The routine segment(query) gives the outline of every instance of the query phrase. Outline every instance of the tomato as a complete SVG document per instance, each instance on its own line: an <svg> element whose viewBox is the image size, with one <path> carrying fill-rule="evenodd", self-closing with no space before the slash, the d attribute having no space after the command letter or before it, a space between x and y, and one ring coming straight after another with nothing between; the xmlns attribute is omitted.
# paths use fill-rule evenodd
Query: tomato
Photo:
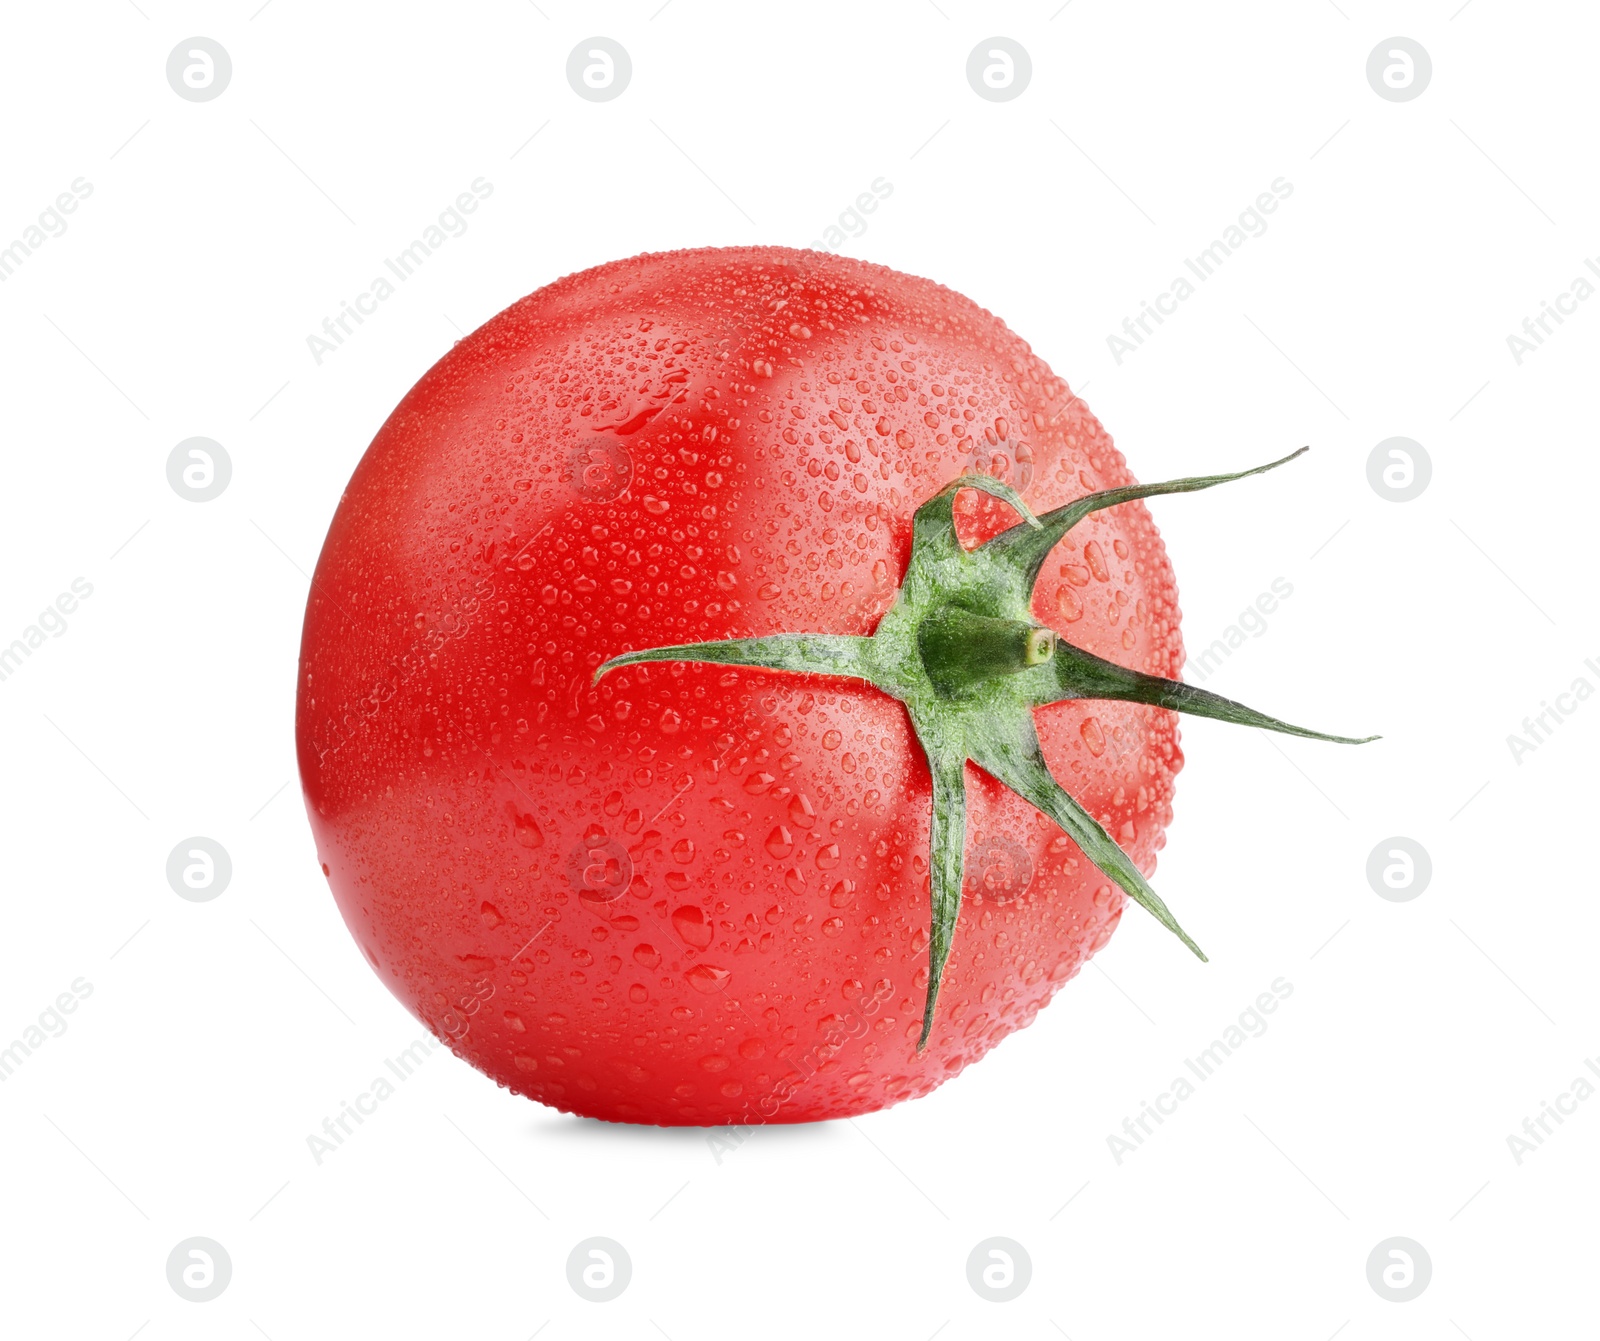
<svg viewBox="0 0 1600 1341"><path fill-rule="evenodd" d="M1133 484L1121 457L1086 405L999 319L938 284L845 258L775 247L638 256L563 279L515 304L455 346L409 392L377 434L340 501L314 576L304 624L296 724L301 775L322 869L361 952L397 997L459 1055L513 1091L574 1114L658 1124L786 1123L858 1114L928 1092L1026 1024L1114 933L1129 889L1142 899L1168 824L1181 754L1172 706L1226 716L1213 699L1171 684L1184 660L1173 571L1144 505L1099 503L1049 550L1011 619L1043 657L1048 643L1143 688L991 710L1038 743L1053 781L1116 842L1067 832L959 749L934 751L944 708L845 673L624 654L800 632L860 640L899 618L919 507L940 497L957 568L1028 533L1032 519L1090 493ZM957 621L924 646L959 660L988 636ZM961 722L984 720L976 694L1010 694L1022 675L948 697ZM948 842L939 848L930 758L940 772ZM988 489L940 490L959 475Z"/></svg>

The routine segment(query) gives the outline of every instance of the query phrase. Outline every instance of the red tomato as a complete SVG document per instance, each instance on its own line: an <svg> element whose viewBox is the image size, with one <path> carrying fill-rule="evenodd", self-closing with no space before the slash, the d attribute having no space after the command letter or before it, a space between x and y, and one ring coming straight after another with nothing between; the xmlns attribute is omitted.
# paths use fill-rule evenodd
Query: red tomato
<svg viewBox="0 0 1600 1341"><path fill-rule="evenodd" d="M320 858L347 926L392 992L458 1054L512 1090L575 1114L667 1125L802 1121L858 1114L931 1091L1026 1023L1113 933L1125 897L1053 823L969 763L965 892L934 1029L918 1052L928 982L930 773L902 704L869 685L817 676L681 663L627 666L592 684L601 662L630 649L787 631L870 635L891 605L909 556L913 510L954 476L976 470L1010 483L1036 512L1132 479L1109 436L1063 381L995 317L939 284L845 258L776 247L643 255L566 278L516 303L452 349L410 391L378 433L342 498L318 564L305 618L298 696L299 764ZM1176 676L1183 659L1173 573L1149 514L1137 501L1089 516L1049 556L1033 596L1033 615L1079 647L1152 675ZM1148 874L1154 867L1182 758L1172 713L1136 703L1072 701L1035 712L1049 769ZM969 546L1017 522L1006 504L969 490L957 496L957 529Z"/></svg>

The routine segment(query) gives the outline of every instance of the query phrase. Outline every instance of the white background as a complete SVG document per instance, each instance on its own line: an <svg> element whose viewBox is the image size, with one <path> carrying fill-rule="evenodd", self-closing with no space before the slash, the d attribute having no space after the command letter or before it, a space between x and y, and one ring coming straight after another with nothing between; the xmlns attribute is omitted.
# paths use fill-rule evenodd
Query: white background
<svg viewBox="0 0 1600 1341"><path fill-rule="evenodd" d="M6 8L0 62L0 246L81 176L94 193L0 288L4 464L0 645L81 576L94 592L0 688L6 854L0 1045L21 1034L79 977L93 994L1 1084L0 1331L20 1337L652 1337L973 1337L1507 1338L1592 1334L1600 1100L1585 1103L1518 1165L1506 1140L1600 1055L1591 769L1600 705L1592 699L1519 763L1506 738L1600 656L1593 584L1594 382L1600 303L1585 304L1518 366L1505 340L1600 254L1600 197L1592 174L1597 24L1590 6L1304 0L1236 5L892 3L327 5L98 0ZM807 246L879 176L894 190L844 251L950 284L1001 315L1088 399L1141 479L1238 468L1311 442L1311 456L1263 482L1152 505L1179 573L1191 656L1280 576L1295 593L1206 686L1323 729L1386 735L1359 751L1192 721L1159 888L1214 958L1203 966L1135 908L1106 952L1030 1027L932 1097L851 1122L759 1131L718 1164L703 1132L605 1127L516 1100L441 1050L320 1167L305 1140L421 1031L364 964L319 875L293 772L293 675L308 574L345 480L392 405L457 336L556 276L643 250L763 241ZM494 192L457 236L320 367L305 339L480 175ZM1269 223L1120 367L1106 339L1279 176L1294 190ZM1272 1020L1119 1166L1106 1141L1279 976L1294 988ZM210 835L232 854L233 882L213 903L182 902L166 884L166 855L188 835ZM566 1284L567 1253L592 1234L625 1244L634 1278L615 1303L587 1303ZM629 50L633 82L614 102L580 100L564 78L567 53L597 32ZM215 102L182 101L165 81L168 51L202 33L232 54L233 82ZM235 473L220 499L194 505L167 486L167 453L194 434L224 443ZM1013 102L985 102L966 83L967 53L997 32L1029 50L1033 81ZM1400 33L1432 54L1433 82L1414 102L1386 102L1366 82L1367 53ZM164 1274L171 1247L197 1234L225 1245L234 1277L214 1303L181 1300ZM1014 1303L981 1300L965 1277L971 1247L998 1234L1026 1247L1034 1279ZM1400 834L1432 854L1432 884L1409 903L1378 899L1364 875L1369 851ZM1368 486L1367 454L1393 434L1424 444L1434 477L1419 499L1394 504ZM1398 1305L1368 1286L1367 1254L1395 1234L1425 1246L1434 1274L1421 1298Z"/></svg>

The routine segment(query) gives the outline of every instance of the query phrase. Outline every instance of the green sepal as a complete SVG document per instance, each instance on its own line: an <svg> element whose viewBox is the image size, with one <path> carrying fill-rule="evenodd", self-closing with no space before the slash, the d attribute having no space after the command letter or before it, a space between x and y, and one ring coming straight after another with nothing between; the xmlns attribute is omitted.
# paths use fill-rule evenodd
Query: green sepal
<svg viewBox="0 0 1600 1341"><path fill-rule="evenodd" d="M1055 655L1047 662L1025 672L1030 688L1037 686L1034 707L1075 699L1114 700L1149 704L1167 709L1300 737L1335 743L1360 744L1378 740L1379 736L1353 738L1324 733L1290 724L1198 687L1125 668L1065 642L1058 642Z"/></svg>
<svg viewBox="0 0 1600 1341"><path fill-rule="evenodd" d="M761 637L661 647L628 652L607 660L594 671L592 684L613 670L634 664L668 661L720 664L873 680L870 658L871 639L857 636L814 634L778 634Z"/></svg>
<svg viewBox="0 0 1600 1341"><path fill-rule="evenodd" d="M963 750L933 752L924 744L932 781L932 808L930 830L930 917L928 983L923 1023L916 1050L923 1051L930 1033L959 914L964 874L965 820L965 755Z"/></svg>
<svg viewBox="0 0 1600 1341"><path fill-rule="evenodd" d="M1093 512L1128 502L1161 495L1199 491L1275 469L1307 452L1310 447L1303 447L1289 455L1264 465L1233 473L1200 477L1191 477L1144 485L1137 484L1092 493L1044 514L1038 526L1017 525L994 537L978 549L1000 561L1018 575L1023 593L1031 593L1039 572L1049 553L1073 527Z"/></svg>
<svg viewBox="0 0 1600 1341"><path fill-rule="evenodd" d="M920 551L937 558L960 548L954 525L954 504L956 493L965 488L977 489L1008 504L1025 519L1018 526L1023 529L1038 529L1043 525L1017 492L1008 485L985 474L971 473L958 476L944 486L917 509L913 518L913 553Z"/></svg>
<svg viewBox="0 0 1600 1341"><path fill-rule="evenodd" d="M973 761L1060 826L1095 866L1172 932L1203 962L1208 958L1187 933L1130 858L1092 816L1058 784L1046 765L1031 715L1019 718L1012 733L990 731L981 742L974 742Z"/></svg>

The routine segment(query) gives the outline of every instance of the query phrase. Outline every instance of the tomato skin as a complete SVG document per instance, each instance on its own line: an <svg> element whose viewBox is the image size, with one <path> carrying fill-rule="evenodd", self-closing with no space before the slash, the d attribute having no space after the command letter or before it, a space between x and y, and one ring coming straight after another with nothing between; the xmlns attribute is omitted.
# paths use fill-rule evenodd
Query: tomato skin
<svg viewBox="0 0 1600 1341"><path fill-rule="evenodd" d="M450 350L410 391L378 433L342 497L314 576L305 619L297 707L299 766L320 859L350 931L392 992L459 1055L520 1094L589 1117L676 1125L818 1120L870 1111L932 1090L1023 1024L1110 938L1124 898L1053 825L969 764L966 892L931 1041L915 1051L927 980L929 775L903 707L874 689L840 680L702 665L632 666L590 682L601 661L632 648L779 632L871 633L895 597L917 505L960 471L983 468L1018 487L1036 512L1133 478L1088 408L998 319L940 285L846 258L774 247L639 256L566 278L517 303ZM1173 573L1147 510L1135 503L1090 516L1053 553L1035 589L1034 614L1079 646L1145 672L1176 677L1183 658ZM1181 760L1173 714L1129 703L1060 704L1035 713L1050 769L1147 872L1154 869ZM1015 520L1003 506L970 490L957 503L963 539L972 544Z"/></svg>

